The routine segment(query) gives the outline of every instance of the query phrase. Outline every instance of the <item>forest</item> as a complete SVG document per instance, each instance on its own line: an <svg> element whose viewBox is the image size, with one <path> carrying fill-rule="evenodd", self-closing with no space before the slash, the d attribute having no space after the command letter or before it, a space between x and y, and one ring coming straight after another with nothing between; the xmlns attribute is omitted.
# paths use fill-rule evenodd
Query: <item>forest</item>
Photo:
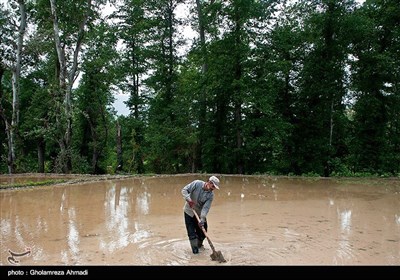
<svg viewBox="0 0 400 280"><path fill-rule="evenodd" d="M322 176L400 176L400 5L398 0L273 0L1 0L0 6L0 173L150 174L205 173ZM119 115L112 105L118 94L126 94L129 116Z"/></svg>

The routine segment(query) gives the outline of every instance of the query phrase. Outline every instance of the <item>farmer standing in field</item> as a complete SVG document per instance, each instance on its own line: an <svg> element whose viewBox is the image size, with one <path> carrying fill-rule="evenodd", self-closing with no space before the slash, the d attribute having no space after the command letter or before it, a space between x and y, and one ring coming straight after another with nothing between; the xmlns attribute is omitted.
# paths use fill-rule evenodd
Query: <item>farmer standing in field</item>
<svg viewBox="0 0 400 280"><path fill-rule="evenodd" d="M216 176L211 176L207 182L200 180L195 180L183 187L181 192L185 200L184 211L184 218L188 236L193 253L197 254L203 245L203 240L205 239L205 235L201 228L203 226L206 232L208 228L207 220L206 218L211 206L214 196L213 189L219 189L220 181ZM200 218L200 222L199 223L193 212L195 210Z"/></svg>

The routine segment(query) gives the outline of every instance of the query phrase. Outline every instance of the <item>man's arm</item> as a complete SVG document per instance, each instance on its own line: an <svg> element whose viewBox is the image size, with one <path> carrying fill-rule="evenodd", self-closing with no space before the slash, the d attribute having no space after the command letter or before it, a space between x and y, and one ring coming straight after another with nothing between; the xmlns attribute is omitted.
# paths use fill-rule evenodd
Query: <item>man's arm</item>
<svg viewBox="0 0 400 280"><path fill-rule="evenodd" d="M200 218L203 223L206 221L206 218L211 207L211 205L213 200L213 196L211 196L211 198L207 200L204 204L202 209L201 212Z"/></svg>
<svg viewBox="0 0 400 280"><path fill-rule="evenodd" d="M190 193L192 192L195 187L195 182L197 181L194 181L188 184L184 187L182 189L181 193L185 201L191 201Z"/></svg>

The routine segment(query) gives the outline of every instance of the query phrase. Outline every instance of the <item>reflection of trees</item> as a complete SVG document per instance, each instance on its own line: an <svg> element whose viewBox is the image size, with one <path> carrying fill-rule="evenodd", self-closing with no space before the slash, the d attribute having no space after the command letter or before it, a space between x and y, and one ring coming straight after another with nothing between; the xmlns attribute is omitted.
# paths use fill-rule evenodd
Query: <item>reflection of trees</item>
<svg viewBox="0 0 400 280"><path fill-rule="evenodd" d="M147 186L141 179L138 184L132 182L128 185L124 187L123 182L114 182L106 191L105 204L105 211L106 215L105 219L106 227L109 232L107 236L102 238L100 246L109 251L113 251L117 249L122 248L132 243L136 243L151 235L146 228L146 222L140 218L150 213L150 201L151 195L147 190ZM111 237L111 241L107 239Z"/></svg>
<svg viewBox="0 0 400 280"><path fill-rule="evenodd" d="M130 243L132 243L132 236L133 222L131 218L132 216L131 210L129 188L121 185L121 182L117 181L108 188L106 190L106 196L104 205L105 207L105 221L106 227L109 232L100 242L100 246L110 251L112 251L126 246ZM111 237L111 241L107 239Z"/></svg>
<svg viewBox="0 0 400 280"><path fill-rule="evenodd" d="M60 205L59 209L61 217L62 224L59 230L61 234L64 233L66 238L67 246L62 246L66 249L60 251L62 262L66 264L70 262L71 257L75 263L79 260L79 252L80 236L79 227L77 226L77 222L81 217L77 217L77 213L76 209L80 207L76 203L76 199L70 197L71 195L71 189L67 187L62 187L61 197L56 188L52 191L54 199L60 200L59 206ZM70 201L74 201L74 205L70 205ZM54 223L49 222L50 226ZM58 195L61 198L57 198Z"/></svg>
<svg viewBox="0 0 400 280"><path fill-rule="evenodd" d="M121 193L121 189L120 182L116 182L115 187L115 201L114 210L116 210L117 206L119 206L120 197Z"/></svg>
<svg viewBox="0 0 400 280"><path fill-rule="evenodd" d="M79 230L77 226L76 212L75 208L71 208L69 209L68 210L68 221L69 219L68 228L68 235L67 235L69 252L74 261L78 261L79 259L79 251L80 235ZM68 263L68 260L66 260L65 263Z"/></svg>
<svg viewBox="0 0 400 280"><path fill-rule="evenodd" d="M138 194L137 198L136 199L137 202L136 207L138 212L144 215L148 215L149 214L150 206L150 198L151 194L146 191L145 192Z"/></svg>
<svg viewBox="0 0 400 280"><path fill-rule="evenodd" d="M340 231L339 242L337 252L337 257L341 260L347 259L351 258L353 254L350 242L349 241L352 232L351 227L351 217L352 211L347 209L341 211L338 209L338 213L340 221Z"/></svg>
<svg viewBox="0 0 400 280"><path fill-rule="evenodd" d="M68 209L68 201L69 201L68 197L67 188L63 188L63 192L61 196L60 207L61 214L62 214L64 209Z"/></svg>

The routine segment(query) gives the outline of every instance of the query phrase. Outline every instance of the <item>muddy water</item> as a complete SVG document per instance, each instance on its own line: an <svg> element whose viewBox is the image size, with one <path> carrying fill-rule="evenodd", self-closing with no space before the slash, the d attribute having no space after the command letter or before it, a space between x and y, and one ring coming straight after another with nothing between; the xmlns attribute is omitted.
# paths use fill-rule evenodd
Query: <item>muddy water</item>
<svg viewBox="0 0 400 280"><path fill-rule="evenodd" d="M221 189L215 192L215 200L208 216L210 238L216 250L221 252L227 262L221 264L209 258L212 251L207 241L204 249L197 255L192 255L186 233L182 210L184 202L180 192L184 185L195 179L207 179L206 175L181 175L173 176L137 177L71 185L38 187L15 190L0 190L1 214L1 265L206 265L400 265L400 179L309 179L260 176L221 176Z"/></svg>

